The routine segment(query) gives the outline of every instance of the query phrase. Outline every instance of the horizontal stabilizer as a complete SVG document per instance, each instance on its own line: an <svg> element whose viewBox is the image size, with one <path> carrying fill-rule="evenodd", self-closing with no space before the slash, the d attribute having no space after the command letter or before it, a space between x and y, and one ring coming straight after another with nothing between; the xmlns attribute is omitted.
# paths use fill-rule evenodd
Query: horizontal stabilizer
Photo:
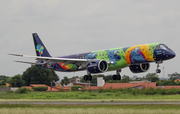
<svg viewBox="0 0 180 114"><path fill-rule="evenodd" d="M20 61L16 61L14 62L25 63L33 65L43 65L45 63L36 63L32 62Z"/></svg>
<svg viewBox="0 0 180 114"><path fill-rule="evenodd" d="M23 57L23 55L21 54L9 54L7 55L19 56Z"/></svg>
<svg viewBox="0 0 180 114"><path fill-rule="evenodd" d="M44 61L45 63L52 62L58 62L63 63L63 65L71 64L82 65L86 65L90 62L88 61L92 61L95 59L89 59L91 60L86 59L82 59L68 58L58 58L54 57L56 58L52 57L48 57L34 56L25 55L19 54L8 54L10 55L17 56L21 57L34 58L37 60ZM29 62L29 64L36 64L38 63L33 63ZM24 61L23 63L25 63Z"/></svg>

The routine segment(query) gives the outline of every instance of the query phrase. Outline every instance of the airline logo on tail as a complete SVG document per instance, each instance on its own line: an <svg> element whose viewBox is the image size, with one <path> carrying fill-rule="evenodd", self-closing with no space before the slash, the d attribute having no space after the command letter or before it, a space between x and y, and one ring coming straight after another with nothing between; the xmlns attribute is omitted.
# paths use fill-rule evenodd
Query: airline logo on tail
<svg viewBox="0 0 180 114"><path fill-rule="evenodd" d="M36 48L36 52L37 50L39 52L39 56L41 56L43 53L44 47L40 45L42 44L37 44Z"/></svg>

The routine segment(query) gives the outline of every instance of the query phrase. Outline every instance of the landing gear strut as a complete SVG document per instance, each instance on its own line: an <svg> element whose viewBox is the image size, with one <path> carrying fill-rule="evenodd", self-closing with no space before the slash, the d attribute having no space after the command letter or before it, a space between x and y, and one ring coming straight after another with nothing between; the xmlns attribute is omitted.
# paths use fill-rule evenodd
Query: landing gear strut
<svg viewBox="0 0 180 114"><path fill-rule="evenodd" d="M121 80L121 74L120 76L121 68L120 70L116 70L116 75L113 75L113 80Z"/></svg>
<svg viewBox="0 0 180 114"><path fill-rule="evenodd" d="M88 71L86 76L85 74L84 77L84 81L91 81L92 79L92 77L90 73Z"/></svg>
<svg viewBox="0 0 180 114"><path fill-rule="evenodd" d="M159 69L160 65L158 64L162 63L161 60L160 62L156 62L157 64L156 74L157 73L161 73L161 70Z"/></svg>

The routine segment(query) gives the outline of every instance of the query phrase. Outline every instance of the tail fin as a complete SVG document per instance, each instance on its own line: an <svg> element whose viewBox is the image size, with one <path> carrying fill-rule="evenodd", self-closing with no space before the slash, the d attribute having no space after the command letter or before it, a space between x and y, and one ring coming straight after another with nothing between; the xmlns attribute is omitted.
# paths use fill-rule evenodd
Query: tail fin
<svg viewBox="0 0 180 114"><path fill-rule="evenodd" d="M49 53L44 45L39 37L37 33L34 33L32 34L33 38L35 47L36 55L38 56L51 57Z"/></svg>

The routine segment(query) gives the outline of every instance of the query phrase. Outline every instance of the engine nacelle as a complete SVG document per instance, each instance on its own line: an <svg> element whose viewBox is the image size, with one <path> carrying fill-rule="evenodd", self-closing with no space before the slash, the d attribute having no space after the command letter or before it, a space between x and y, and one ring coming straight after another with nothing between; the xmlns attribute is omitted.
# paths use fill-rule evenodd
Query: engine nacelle
<svg viewBox="0 0 180 114"><path fill-rule="evenodd" d="M104 72L108 70L108 63L106 61L102 60L97 60L89 62L87 66L87 70L91 73L100 73Z"/></svg>
<svg viewBox="0 0 180 114"><path fill-rule="evenodd" d="M143 63L145 64L133 65L129 66L129 69L130 67L131 72L136 73L140 73L148 71L149 67L150 69L150 64L148 63Z"/></svg>

